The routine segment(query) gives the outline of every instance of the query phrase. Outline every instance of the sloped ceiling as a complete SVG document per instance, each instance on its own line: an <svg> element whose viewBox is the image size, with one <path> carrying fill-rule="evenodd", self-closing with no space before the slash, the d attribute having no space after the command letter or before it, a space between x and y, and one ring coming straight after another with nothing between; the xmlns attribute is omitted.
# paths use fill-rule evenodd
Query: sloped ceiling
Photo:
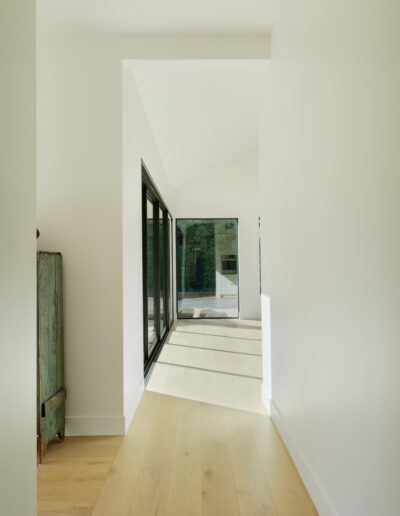
<svg viewBox="0 0 400 516"><path fill-rule="evenodd" d="M176 187L200 177L220 170L237 160L257 151L259 106L263 91L263 82L259 71L239 70L162 69L134 71L142 101L170 182L172 187Z"/></svg>

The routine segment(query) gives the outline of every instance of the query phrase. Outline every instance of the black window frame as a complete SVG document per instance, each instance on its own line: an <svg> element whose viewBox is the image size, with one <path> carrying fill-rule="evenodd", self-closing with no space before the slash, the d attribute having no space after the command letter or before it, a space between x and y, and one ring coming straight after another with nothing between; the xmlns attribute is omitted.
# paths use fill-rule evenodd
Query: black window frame
<svg viewBox="0 0 400 516"><path fill-rule="evenodd" d="M225 320L240 319L240 268L239 245L239 217L181 217L175 219L175 239L174 239L176 259L175 267L176 287L175 297L176 315L178 322L183 320L190 321L215 320ZM177 256L177 228L179 221L189 221L187 220L200 221L236 221L237 233L236 245L237 255L237 270L238 286L237 285L238 292L238 315L233 317L201 317L191 318L179 317L178 288L177 280L179 272L179 266Z"/></svg>
<svg viewBox="0 0 400 516"><path fill-rule="evenodd" d="M173 249L171 245L172 236L168 230L169 222L169 217L174 220L155 184L146 166L142 160L141 164L142 178L142 248L143 302L143 338L144 360L144 375L147 376L153 364L157 359L175 319L174 314L173 292L171 288L174 280L170 277ZM149 354L148 349L148 303L147 280L147 202L148 198L154 205L153 221L153 241L154 299L156 344ZM160 219L160 208L163 214L164 248L165 257L164 270L165 283L164 294L164 327L161 332L160 295ZM171 296L171 314L170 309L169 296Z"/></svg>

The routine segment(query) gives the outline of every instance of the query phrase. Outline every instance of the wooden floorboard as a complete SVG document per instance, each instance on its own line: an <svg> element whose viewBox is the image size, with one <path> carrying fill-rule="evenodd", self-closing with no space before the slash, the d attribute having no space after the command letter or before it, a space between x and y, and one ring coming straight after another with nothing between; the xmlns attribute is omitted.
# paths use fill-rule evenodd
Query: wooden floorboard
<svg viewBox="0 0 400 516"><path fill-rule="evenodd" d="M38 466L38 516L56 516L91 515L122 442L124 437L75 437L67 439L62 443L55 442L49 444L45 455L44 464Z"/></svg>
<svg viewBox="0 0 400 516"><path fill-rule="evenodd" d="M246 412L146 391L133 421L131 428L121 447L94 511L93 516L163 516L256 516L311 516L317 513L281 439L268 416Z"/></svg>

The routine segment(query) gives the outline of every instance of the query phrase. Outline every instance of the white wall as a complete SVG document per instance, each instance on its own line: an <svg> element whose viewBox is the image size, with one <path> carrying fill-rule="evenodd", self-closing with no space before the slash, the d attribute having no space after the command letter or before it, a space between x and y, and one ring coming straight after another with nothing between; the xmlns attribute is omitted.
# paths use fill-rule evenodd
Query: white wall
<svg viewBox="0 0 400 516"><path fill-rule="evenodd" d="M261 256L261 280L262 284L261 301L262 336L263 375L262 392L262 398L269 414L271 408L270 403L272 396L271 347L271 302L269 294L271 290L271 275L274 271L273 240L273 194L271 182L271 168L268 163L269 155L267 151L267 144L271 138L268 133L270 126L270 115L269 110L271 105L270 78L270 69L271 65L270 63L262 79L265 95L260 104L259 137L259 183L260 215Z"/></svg>
<svg viewBox="0 0 400 516"><path fill-rule="evenodd" d="M67 429L70 434L112 434L123 433L141 392L140 381L136 376L141 358L138 341L143 329L137 313L130 315L130 306L141 307L141 289L126 269L133 243L129 240L124 250L125 265L123 269L123 236L129 234L129 227L123 225L123 197L127 208L130 201L128 191L123 192L123 185L135 188L128 176L122 173L123 166L132 167L123 154L122 121L122 59L251 59L264 58L269 56L269 39L262 36L201 36L185 37L94 35L40 36L38 43L38 222L41 231L40 248L61 251L64 256L65 290L65 336L67 403ZM128 209L125 215L137 224L136 215ZM123 295L123 274L127 275L129 285ZM138 259L137 248L132 255L132 265ZM135 284L135 302L130 298ZM123 301L128 304L123 316ZM137 236L137 226L130 231ZM128 379L131 366L133 378ZM138 336L133 340L134 330ZM140 248L141 240L135 243ZM130 340L123 344L123 338Z"/></svg>
<svg viewBox="0 0 400 516"><path fill-rule="evenodd" d="M67 432L74 435L123 433L125 426L123 414L122 287L122 165L121 67L117 46L103 44L95 39L53 38L39 38L38 50L38 223L41 233L39 244L41 250L61 251L64 257L65 356L67 397Z"/></svg>
<svg viewBox="0 0 400 516"><path fill-rule="evenodd" d="M143 289L142 272L142 204L141 161L143 160L156 186L169 210L173 213L172 193L138 90L133 71L125 68L123 76L123 258L124 283L123 288L124 305L123 309L124 347L124 411L127 428L144 388L143 381L143 308L142 293Z"/></svg>
<svg viewBox="0 0 400 516"><path fill-rule="evenodd" d="M400 417L400 231L400 148L398 143L400 114L400 66L399 3L391 0L327 2L289 0L280 3L273 32L270 101L267 127L262 139L264 194L273 205L262 214L269 218L267 238L272 248L267 250L265 294L271 297L272 333L272 409L274 417L314 498L321 515L359 516L394 515L400 512L400 493L398 488Z"/></svg>
<svg viewBox="0 0 400 516"><path fill-rule="evenodd" d="M240 317L244 319L260 319L259 251L258 217L260 213L259 194L258 184L259 180L258 156L255 152L254 155L248 156L217 173L209 174L201 178L174 189L174 217L179 218L200 218L204 217L213 218L239 218Z"/></svg>
<svg viewBox="0 0 400 516"><path fill-rule="evenodd" d="M32 516L36 514L36 299L35 180L35 2L31 0L4 0L0 7L0 222L0 433L1 450L0 471L0 514L10 516Z"/></svg>

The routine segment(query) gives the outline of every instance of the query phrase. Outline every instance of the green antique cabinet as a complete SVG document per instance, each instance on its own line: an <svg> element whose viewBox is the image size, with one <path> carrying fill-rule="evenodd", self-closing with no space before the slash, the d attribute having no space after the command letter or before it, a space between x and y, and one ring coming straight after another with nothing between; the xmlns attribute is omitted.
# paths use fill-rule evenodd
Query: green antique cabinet
<svg viewBox="0 0 400 516"><path fill-rule="evenodd" d="M63 291L62 258L61 253L37 252L37 425L39 456L39 463L43 462L44 454L47 444L52 440L56 438L63 441L65 432L65 407L66 391L64 383L64 350L63 327Z"/></svg>

